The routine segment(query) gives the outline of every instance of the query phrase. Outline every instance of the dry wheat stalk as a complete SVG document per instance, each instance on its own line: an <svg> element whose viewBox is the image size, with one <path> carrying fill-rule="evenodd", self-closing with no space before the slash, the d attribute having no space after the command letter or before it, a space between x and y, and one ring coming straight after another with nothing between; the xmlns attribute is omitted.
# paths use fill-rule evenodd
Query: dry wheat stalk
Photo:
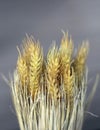
<svg viewBox="0 0 100 130"><path fill-rule="evenodd" d="M24 40L21 53L19 50L19 54L17 63L17 67L14 73L14 78L12 79L10 84L12 92L12 97L17 115L19 123L20 129L23 130L81 130L84 116L85 104L85 98L87 87L87 71L85 67L88 49L88 45L84 43L79 49L76 57L73 62L72 56L73 54L73 48L74 50L72 39L68 39L68 34L65 34L62 39L61 42L60 48L58 49L55 44L49 50L47 55L47 59L44 58L42 50L38 42L37 42L31 37L27 36L26 40Z"/></svg>

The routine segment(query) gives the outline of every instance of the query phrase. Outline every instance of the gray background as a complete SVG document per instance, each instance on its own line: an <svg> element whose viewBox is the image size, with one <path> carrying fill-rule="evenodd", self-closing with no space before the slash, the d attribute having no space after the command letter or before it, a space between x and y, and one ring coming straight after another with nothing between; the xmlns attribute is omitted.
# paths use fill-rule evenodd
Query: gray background
<svg viewBox="0 0 100 130"><path fill-rule="evenodd" d="M69 31L69 34L71 34L75 44L75 48L79 44L84 40L89 40L90 44L90 50L88 58L89 75L89 79L93 78L92 79L92 80L89 84L89 92L92 87L97 73L100 73L100 0L32 0L0 0L0 73L3 73L7 78L10 71L12 73L15 67L18 53L17 54L16 46L21 44L24 37L27 32L30 35L34 35L35 39L39 39L41 42L41 44L44 48L46 54L47 50L52 42L52 40L56 40L58 45L60 42L60 38L62 37L61 28L65 31ZM13 111L13 107L11 99L11 96L9 88L0 76L0 130L15 130L19 129L15 113ZM93 117L89 115L87 115L83 128L83 130L100 130L100 117L98 118ZM100 81L95 95L90 109L89 111L94 113L100 116Z"/></svg>

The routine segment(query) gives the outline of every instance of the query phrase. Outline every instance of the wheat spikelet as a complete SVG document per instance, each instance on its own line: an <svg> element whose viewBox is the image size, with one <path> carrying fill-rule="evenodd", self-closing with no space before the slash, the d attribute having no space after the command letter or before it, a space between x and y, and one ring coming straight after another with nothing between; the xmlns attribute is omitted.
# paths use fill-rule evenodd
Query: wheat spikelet
<svg viewBox="0 0 100 130"><path fill-rule="evenodd" d="M47 81L48 93L50 94L51 98L55 99L54 100L58 98L59 92L58 83L59 69L60 65L59 54L57 49L55 45L49 50L47 57L47 63L46 67L47 73Z"/></svg>

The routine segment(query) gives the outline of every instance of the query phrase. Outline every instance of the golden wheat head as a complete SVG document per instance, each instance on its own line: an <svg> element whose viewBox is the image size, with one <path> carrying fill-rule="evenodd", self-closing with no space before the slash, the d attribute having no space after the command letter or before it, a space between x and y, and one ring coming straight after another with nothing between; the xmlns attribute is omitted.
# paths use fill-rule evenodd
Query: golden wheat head
<svg viewBox="0 0 100 130"><path fill-rule="evenodd" d="M37 92L40 88L41 87L40 84L42 70L43 60L43 55L41 47L40 47L39 43L35 42L32 37L28 37L27 35L27 39L24 41L23 50L23 57L19 57L18 60L17 66L19 74L25 76L23 77L22 77L24 81L25 78L24 77L26 76L26 72L24 71L27 71L28 82L27 87L29 91L33 98L34 100L34 97Z"/></svg>
<svg viewBox="0 0 100 130"><path fill-rule="evenodd" d="M79 84L80 84L82 77L84 74L86 65L86 61L88 53L89 47L89 43L87 42L83 42L81 46L79 48L75 59L73 63L74 64L74 68L76 75L76 76L78 79Z"/></svg>
<svg viewBox="0 0 100 130"><path fill-rule="evenodd" d="M48 91L48 92L52 98L53 97L55 99L59 98L58 97L59 92L58 83L59 70L60 66L60 62L59 53L57 48L54 44L53 46L49 51L47 55L47 63L46 67L47 73L47 83L48 89L47 87Z"/></svg>
<svg viewBox="0 0 100 130"><path fill-rule="evenodd" d="M22 86L23 87L27 84L28 78L28 66L27 66L25 57L24 57L22 53L21 55L21 53L18 48L19 54L19 56L17 62L17 69L20 79Z"/></svg>

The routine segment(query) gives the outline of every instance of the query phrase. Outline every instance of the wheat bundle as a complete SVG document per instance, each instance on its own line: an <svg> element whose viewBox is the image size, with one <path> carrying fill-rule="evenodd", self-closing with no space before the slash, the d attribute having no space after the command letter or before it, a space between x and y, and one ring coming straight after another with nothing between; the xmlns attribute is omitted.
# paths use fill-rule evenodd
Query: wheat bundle
<svg viewBox="0 0 100 130"><path fill-rule="evenodd" d="M21 52L18 48L19 54L16 69L14 73L13 79L11 80L10 84L12 92L12 97L16 112L20 128L20 130L81 130L82 128L83 121L86 102L85 102L87 86L87 75L86 62L88 51L88 46L87 42L84 42L79 48L76 56L73 59L73 54L74 46L73 42L71 38L68 38L68 34L65 34L61 40L61 44L59 48L54 44L50 49L48 52L46 60L45 58L44 58L42 49L39 43L40 42L35 41L32 37L27 36L26 40L24 40L24 41Z"/></svg>

